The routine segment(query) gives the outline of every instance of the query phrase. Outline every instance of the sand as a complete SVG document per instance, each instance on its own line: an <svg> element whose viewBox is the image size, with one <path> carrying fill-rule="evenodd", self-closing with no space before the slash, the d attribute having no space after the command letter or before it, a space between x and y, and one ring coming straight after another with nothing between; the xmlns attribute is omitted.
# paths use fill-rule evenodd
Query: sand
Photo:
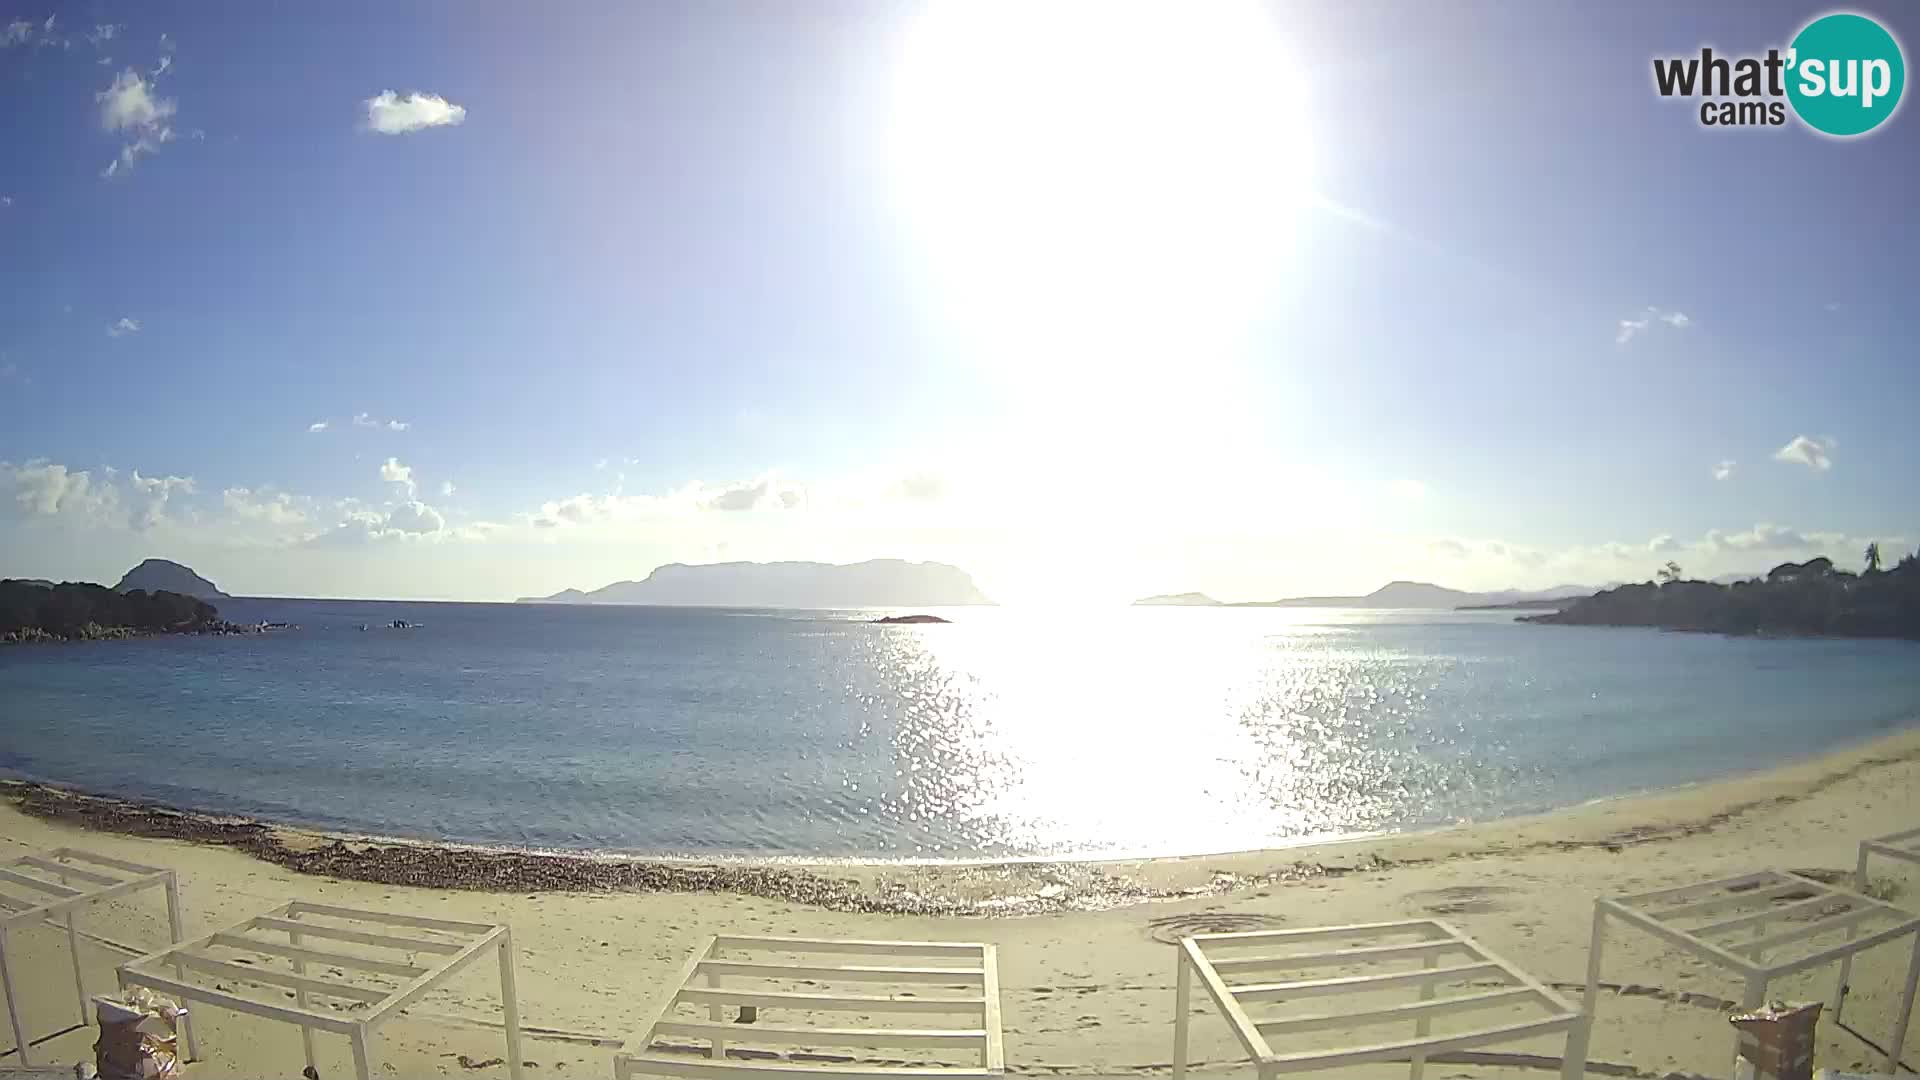
<svg viewBox="0 0 1920 1080"><path fill-rule="evenodd" d="M468 859L464 878L431 847L397 859L386 845L333 844L333 839L270 829L271 844L203 834L214 843L125 835L100 826L156 829L100 813L60 816L15 788L12 806L0 806L0 856L69 845L179 871L188 936L211 932L294 897L512 925L530 1077L610 1076L615 1043L644 1021L654 993L705 935L731 932L988 941L999 947L1008 1071L1082 1076L1167 1073L1171 1056L1175 936L1196 930L1310 926L1433 916L1446 918L1552 985L1583 982L1593 898L1766 868L1850 870L1859 839L1920 825L1920 730L1763 774L1523 819L1309 847L1183 859L1059 865L787 868L796 878L684 864L677 874L627 873L610 889L597 877ZM1740 995L1735 980L1637 934L1616 933L1608 950L1607 981L1593 1035L1589 1076L1727 1075L1730 1039L1722 1002ZM483 964L381 1031L376 1050L383 1076L505 1076L499 1011L488 966ZM38 1041L36 1062L90 1060L94 1031L77 1028L65 934L48 927L16 933L12 951L25 1019ZM270 1021L202 1008L197 1012L201 1054L189 1077L297 1077L303 1061L296 1029ZM1855 967L1847 1024L1878 1042L1889 1032L1909 951L1904 941L1869 952ZM80 927L97 940L154 949L165 942L164 909L155 896L89 909ZM1212 1007L1199 997L1192 1054L1200 1075L1253 1075ZM1561 1041L1543 1038L1512 1048L1541 1061L1434 1064L1427 1076L1548 1076ZM1822 1022L1818 1065L1852 1070L1878 1065L1879 1054L1835 1024ZM1908 907L1920 907L1920 874L1876 862L1875 889ZM109 988L122 953L88 942L82 956L91 987ZM1774 997L1824 1000L1834 976L1821 970L1777 983ZM344 1038L318 1037L322 1076L352 1075ZM490 873L515 891L481 889ZM747 892L679 891L711 886L746 888ZM435 881L455 888L394 884L395 880ZM1028 912L995 917L955 912Z"/></svg>

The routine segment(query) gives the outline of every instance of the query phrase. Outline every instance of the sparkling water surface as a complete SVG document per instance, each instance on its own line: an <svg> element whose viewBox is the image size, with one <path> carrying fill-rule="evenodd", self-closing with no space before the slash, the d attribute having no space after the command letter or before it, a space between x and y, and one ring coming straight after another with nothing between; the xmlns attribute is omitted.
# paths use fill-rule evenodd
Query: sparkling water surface
<svg viewBox="0 0 1920 1080"><path fill-rule="evenodd" d="M1214 852L1519 814L1753 770L1905 727L1920 719L1920 644L1888 641L1739 639L1641 630L1523 626L1506 613L1278 609L950 610L951 626L873 626L872 613L248 600L220 603L227 618L296 621L299 632L0 649L0 772L195 808L350 831L484 844L673 854L948 859ZM396 617L424 624L413 631L380 628Z"/></svg>

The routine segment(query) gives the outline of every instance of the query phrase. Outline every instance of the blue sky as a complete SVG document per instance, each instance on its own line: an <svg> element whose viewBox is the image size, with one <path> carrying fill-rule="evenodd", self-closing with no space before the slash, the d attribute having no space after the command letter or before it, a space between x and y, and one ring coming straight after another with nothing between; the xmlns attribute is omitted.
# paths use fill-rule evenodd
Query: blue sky
<svg viewBox="0 0 1920 1080"><path fill-rule="evenodd" d="M1920 243L1920 141L1910 107L1867 138L1830 141L1799 127L1714 131L1652 90L1651 57L1782 46L1821 6L1782 4L1223 5L1185 16L1064 1L1050 6L862 4L260 6L242 11L163 3L0 7L0 463L0 575L110 580L148 554L181 559L238 593L496 599L642 576L666 560L902 557L952 560L1004 598L1111 598L1193 587L1231 598L1366 590L1397 576L1477 588L1643 579L1667 557L1704 576L1825 552L1855 563L1866 540L1920 544L1913 254ZM1909 12L1862 9L1911 41Z"/></svg>

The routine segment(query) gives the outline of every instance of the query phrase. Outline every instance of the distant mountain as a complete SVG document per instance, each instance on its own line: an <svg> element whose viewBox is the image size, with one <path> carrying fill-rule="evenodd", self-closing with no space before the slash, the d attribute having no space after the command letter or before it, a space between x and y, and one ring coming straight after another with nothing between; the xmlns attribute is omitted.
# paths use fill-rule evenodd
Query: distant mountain
<svg viewBox="0 0 1920 1080"><path fill-rule="evenodd" d="M810 562L671 564L658 567L643 581L620 581L590 592L569 589L546 597L521 598L522 603L562 603L824 609L877 607L986 605L992 603L963 570L943 563L883 559L845 565Z"/></svg>
<svg viewBox="0 0 1920 1080"><path fill-rule="evenodd" d="M1451 589L1424 582L1394 581L1364 596L1314 596L1265 601L1221 603L1202 593L1167 594L1135 601L1135 606L1313 607L1437 609L1441 610L1522 605L1535 606L1572 597L1583 597L1598 591L1594 586L1566 585L1535 591L1512 590L1478 593Z"/></svg>
<svg viewBox="0 0 1920 1080"><path fill-rule="evenodd" d="M56 584L54 582L44 579L0 579L0 585L11 584L51 588Z"/></svg>
<svg viewBox="0 0 1920 1080"><path fill-rule="evenodd" d="M115 591L144 590L150 592L164 591L204 599L229 599L228 595L186 566L166 560L149 558L127 572L115 587Z"/></svg>

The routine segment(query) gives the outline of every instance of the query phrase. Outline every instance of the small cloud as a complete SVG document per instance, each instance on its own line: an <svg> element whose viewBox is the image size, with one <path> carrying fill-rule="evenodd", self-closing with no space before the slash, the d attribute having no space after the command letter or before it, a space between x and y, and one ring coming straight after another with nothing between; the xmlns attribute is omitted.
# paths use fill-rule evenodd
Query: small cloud
<svg viewBox="0 0 1920 1080"><path fill-rule="evenodd" d="M0 208L10 207L13 203L14 199L10 196L0 196Z"/></svg>
<svg viewBox="0 0 1920 1080"><path fill-rule="evenodd" d="M367 129L376 133L391 135L404 134L432 127L458 125L464 121L466 111L464 107L452 104L435 94L410 93L403 98L389 90L366 100Z"/></svg>
<svg viewBox="0 0 1920 1080"><path fill-rule="evenodd" d="M1726 480L1732 475L1737 463L1730 459L1723 459L1714 466L1712 472L1713 479L1720 481Z"/></svg>
<svg viewBox="0 0 1920 1080"><path fill-rule="evenodd" d="M1427 544L1427 549L1430 553L1447 558L1460 559L1469 557L1470 549L1461 541L1453 539L1441 539L1432 541Z"/></svg>
<svg viewBox="0 0 1920 1080"><path fill-rule="evenodd" d="M1691 325L1691 319L1685 313L1649 306L1636 316L1619 320L1615 339L1617 345L1626 345L1635 337L1645 332L1656 323L1664 324L1675 329L1684 329Z"/></svg>
<svg viewBox="0 0 1920 1080"><path fill-rule="evenodd" d="M312 423L308 426L307 431L311 433L325 432L330 426L329 421L323 420Z"/></svg>
<svg viewBox="0 0 1920 1080"><path fill-rule="evenodd" d="M176 47L176 42L167 33L163 32L158 39L158 45L161 51L170 53L174 51Z"/></svg>
<svg viewBox="0 0 1920 1080"><path fill-rule="evenodd" d="M1648 550L1653 553L1659 554L1676 552L1680 550L1682 546L1672 535L1664 534L1650 540L1648 544Z"/></svg>
<svg viewBox="0 0 1920 1080"><path fill-rule="evenodd" d="M369 414L363 412L355 414L352 420L353 425L359 427L373 427L378 425Z"/></svg>
<svg viewBox="0 0 1920 1080"><path fill-rule="evenodd" d="M382 481L405 486L409 495L413 495L416 489L411 467L399 463L395 457L389 457L380 467L379 475Z"/></svg>
<svg viewBox="0 0 1920 1080"><path fill-rule="evenodd" d="M84 35L88 42L97 46L113 39L123 27L115 24L96 24L95 28Z"/></svg>
<svg viewBox="0 0 1920 1080"><path fill-rule="evenodd" d="M1839 302L1829 302L1824 305L1824 311L1831 313L1840 311L1842 306Z"/></svg>
<svg viewBox="0 0 1920 1080"><path fill-rule="evenodd" d="M159 98L153 94L153 84L130 67L117 75L110 86L96 95L103 129L111 133L131 135L132 140L124 145L119 156L102 171L102 177L111 177L132 167L141 156L157 153L160 147L175 137L170 121L178 110L175 99Z"/></svg>
<svg viewBox="0 0 1920 1080"><path fill-rule="evenodd" d="M444 517L435 509L419 501L410 501L394 509L387 517L386 523L389 528L411 534L425 534L442 532L445 525Z"/></svg>
<svg viewBox="0 0 1920 1080"><path fill-rule="evenodd" d="M455 484L450 480L446 480L442 482L439 490L442 497L451 497L455 494L456 490Z"/></svg>
<svg viewBox="0 0 1920 1080"><path fill-rule="evenodd" d="M122 317L106 329L107 336L114 338L130 335L141 331L141 322L130 317Z"/></svg>
<svg viewBox="0 0 1920 1080"><path fill-rule="evenodd" d="M164 74L169 70L173 63L173 57L169 55L163 55L159 60L156 66L150 73L156 78Z"/></svg>
<svg viewBox="0 0 1920 1080"><path fill-rule="evenodd" d="M596 471L603 471L608 467L609 461L605 458L601 458L596 461L593 467Z"/></svg>
<svg viewBox="0 0 1920 1080"><path fill-rule="evenodd" d="M1831 468L1830 452L1837 444L1831 437L1815 438L1801 434L1774 453L1773 459L1780 462L1803 465L1816 471L1824 472Z"/></svg>
<svg viewBox="0 0 1920 1080"><path fill-rule="evenodd" d="M0 28L0 48L9 48L28 43L34 31L34 23L18 18Z"/></svg>
<svg viewBox="0 0 1920 1080"><path fill-rule="evenodd" d="M410 427L410 423L402 421L397 420L389 420L386 425L387 429L394 431L405 431Z"/></svg>

